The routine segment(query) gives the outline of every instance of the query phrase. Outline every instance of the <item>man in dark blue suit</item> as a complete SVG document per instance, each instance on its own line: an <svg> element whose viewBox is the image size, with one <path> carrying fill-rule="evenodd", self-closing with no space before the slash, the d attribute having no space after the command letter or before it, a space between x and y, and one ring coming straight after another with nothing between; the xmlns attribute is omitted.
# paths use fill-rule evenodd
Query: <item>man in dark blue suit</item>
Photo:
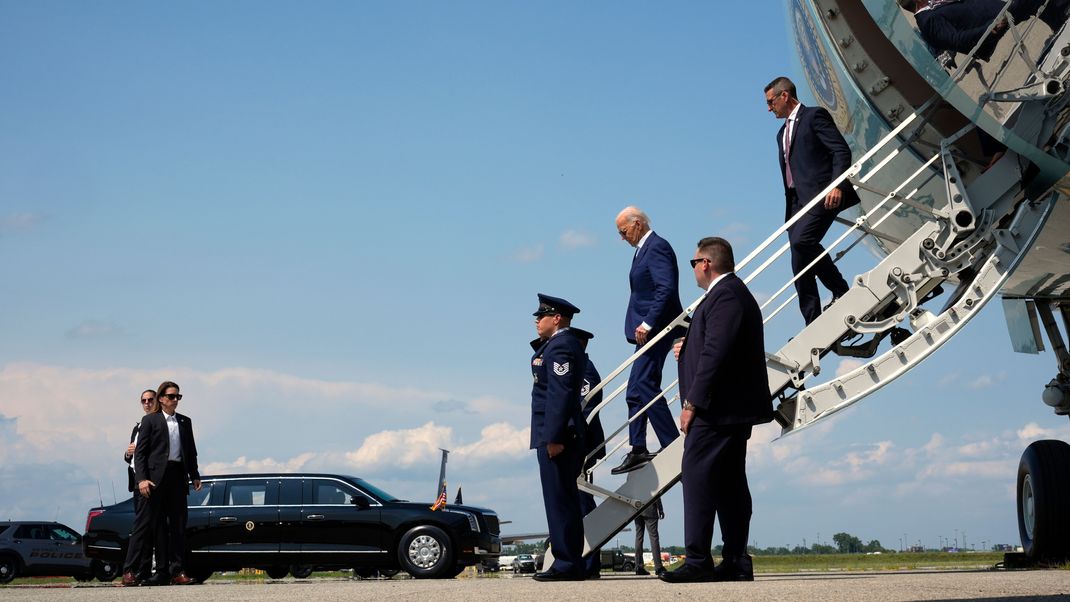
<svg viewBox="0 0 1070 602"><path fill-rule="evenodd" d="M530 448L537 451L543 497L554 562L549 568L535 575L537 581L577 581L585 579L585 568L582 557L583 541L583 521L577 484L585 453L585 422L583 417L581 391L587 363L582 341L570 330L571 318L581 310L566 300L539 293L540 306L534 313L538 340L538 344L531 362L533 380Z"/></svg>
<svg viewBox="0 0 1070 602"><path fill-rule="evenodd" d="M619 235L636 249L629 274L630 295L625 324L626 339L638 349L645 345L650 337L664 328L683 311L678 292L679 270L675 254L669 243L651 230L649 218L638 208L631 206L621 211L615 220ZM653 456L647 448L647 425L649 421L663 449L679 436L676 426L665 399L661 398L629 425L631 450L625 457L621 465L611 470L612 474L625 473L645 465ZM672 345L673 336L669 335L662 338L633 363L629 376L626 398L630 419L662 391L662 373L665 359Z"/></svg>
<svg viewBox="0 0 1070 602"><path fill-rule="evenodd" d="M899 5L913 13L922 37L936 54L947 50L967 55L988 31L992 32L978 50L974 57L984 61L990 60L999 40L1005 33L1009 25L1005 18L995 21L1005 3L1001 0L899 0ZM1055 32L1066 20L1070 0L1049 0L1039 16ZM1012 0L1008 11L1016 23L1022 22L1037 14L1046 0Z"/></svg>
<svg viewBox="0 0 1070 602"><path fill-rule="evenodd" d="M679 389L683 405L679 424L685 436L682 473L686 559L683 566L660 577L667 582L730 581L753 580L753 566L746 550L752 506L745 470L747 443L753 425L772 421L773 411L766 370L761 310L744 283L734 273L734 260L730 244L722 238L710 237L699 241L692 263L697 285L708 293L695 310L680 352ZM719 520L723 540L722 563L715 568L711 553L714 518Z"/></svg>
<svg viewBox="0 0 1070 602"><path fill-rule="evenodd" d="M778 77L764 88L768 110L786 123L777 133L777 146L785 193L785 222L790 219L852 164L850 148L836 127L828 111L821 107L804 107L797 99L795 85L787 77ZM859 198L850 183L845 180L788 229L793 273L799 276L795 283L801 312L807 325L816 319L822 310L816 279L832 292L834 300L847 292L850 287L829 256L825 255L808 272L798 275L824 251L821 241L841 210L858 204Z"/></svg>

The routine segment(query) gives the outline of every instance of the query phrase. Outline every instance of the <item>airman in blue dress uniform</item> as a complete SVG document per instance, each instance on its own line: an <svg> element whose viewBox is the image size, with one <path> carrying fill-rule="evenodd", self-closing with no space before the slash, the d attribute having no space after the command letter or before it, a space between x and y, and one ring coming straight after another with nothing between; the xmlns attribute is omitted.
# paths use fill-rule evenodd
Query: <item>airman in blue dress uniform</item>
<svg viewBox="0 0 1070 602"><path fill-rule="evenodd" d="M588 459L584 462L583 469L588 482L593 482L591 470L598 461L607 455L603 444L605 437L599 414L591 418L591 413L603 400L602 390L598 390L583 406L583 416L586 422L585 443L584 455ZM572 333L581 339L587 361L581 392L581 396L584 400L591 390L601 382L601 377L586 351L587 343L595 336L591 333L571 326ZM586 578L600 578L600 549L595 549L588 554L585 563ZM585 516L595 509L597 504L592 494L580 490L579 494L580 500L581 514Z"/></svg>
<svg viewBox="0 0 1070 602"><path fill-rule="evenodd" d="M578 581L584 579L585 569L582 557L583 541L583 524L577 480L581 472L586 449L584 437L586 424L583 417L581 392L587 362L581 339L570 330L571 318L581 310L566 300L539 293L539 309L534 313L538 340L532 343L537 348L531 362L533 380L530 448L537 450L541 484L554 562L550 567L535 575L537 581Z"/></svg>

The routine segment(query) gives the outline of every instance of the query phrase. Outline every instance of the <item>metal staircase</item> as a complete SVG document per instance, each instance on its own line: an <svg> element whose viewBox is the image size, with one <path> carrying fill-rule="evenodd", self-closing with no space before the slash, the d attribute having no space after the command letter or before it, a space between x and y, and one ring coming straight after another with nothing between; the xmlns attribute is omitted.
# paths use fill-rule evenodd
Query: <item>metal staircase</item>
<svg viewBox="0 0 1070 602"><path fill-rule="evenodd" d="M879 193L883 199L862 214L828 248L827 254L853 234L860 234L844 253L866 236L881 237L880 224L905 207L925 215L925 220L907 239L891 241L896 245L874 268L851 279L851 290L775 352L766 354L771 397L778 402L776 418L786 436L844 409L910 370L952 337L993 298L1033 244L1059 197L1054 191L1027 198L1027 160L1010 150L995 165L965 183L954 143L975 126L971 125L939 143L939 151L924 161L913 144L929 113L942 99L937 95L907 116L889 134L738 264L738 274L764 254L769 255L743 278L748 283L788 251L788 243L772 248L799 216L819 202L834 187L849 179L857 188ZM579 478L580 488L604 499L584 520L585 554L607 543L643 509L680 481L684 437L679 437L642 468L628 473L625 482L610 490ZM1058 41L1068 52L1049 52L1024 86L1005 95L989 90L980 102L1017 102L1015 130L1032 142L1051 135L1056 123L1051 117L1070 103L1064 82L1070 48L1065 30ZM705 297L705 293L590 392L584 403L624 372L639 356L679 325L686 325L689 316ZM821 383L810 380L821 373L821 360L830 352L866 359L859 367ZM910 175L891 191L878 191L869 180L884 168ZM913 197L936 179L942 183L944 205L934 208ZM625 390L626 383L619 386L591 413L595 416ZM951 290L942 308L935 311L925 306L946 290ZM763 318L768 322L793 301L793 294ZM763 311L794 284L793 277L762 307ZM627 422L606 438L605 447L627 428ZM661 395L674 402L675 381ZM626 437L609 450L606 459L627 442ZM853 339L872 337L864 344L849 344ZM878 356L877 351L886 339L890 347ZM1058 74L1058 85L1050 83L1052 74ZM952 76L962 78L965 66ZM1035 95L1024 99L1023 88ZM1031 85L1042 78L1047 84Z"/></svg>

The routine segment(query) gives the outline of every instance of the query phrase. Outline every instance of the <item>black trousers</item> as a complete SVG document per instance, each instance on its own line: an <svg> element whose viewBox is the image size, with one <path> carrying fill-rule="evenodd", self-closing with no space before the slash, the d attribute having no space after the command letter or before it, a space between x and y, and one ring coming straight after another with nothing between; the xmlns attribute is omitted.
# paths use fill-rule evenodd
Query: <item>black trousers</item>
<svg viewBox="0 0 1070 602"><path fill-rule="evenodd" d="M136 574L143 579L149 578L152 574L152 562L154 556L156 565L160 571L164 571L167 566L166 534L163 524L151 528L147 539L141 547L141 559L136 568ZM135 511L135 518L139 513L148 512L147 507L148 500L136 490L133 493L133 500Z"/></svg>
<svg viewBox="0 0 1070 602"><path fill-rule="evenodd" d="M747 481L745 467L747 443L751 433L751 425L718 427L696 420L685 437L682 465L682 478L684 509L684 532L686 563L708 570L714 567L711 551L715 518L719 520L723 543L722 556L727 559L745 555L752 509L752 501Z"/></svg>
<svg viewBox="0 0 1070 602"><path fill-rule="evenodd" d="M807 325L818 317L822 310L821 302L816 280L820 279L823 285L837 297L841 296L849 290L849 286L830 256L825 255L808 271L797 279L795 283L801 312ZM814 215L808 212L788 229L791 253L792 273L797 275L825 250L821 242L836 218L836 213L830 212ZM802 205L796 193L791 188L793 216Z"/></svg>
<svg viewBox="0 0 1070 602"><path fill-rule="evenodd" d="M580 507L580 498L576 480L580 475L583 458L583 448L576 440L565 445L565 450L553 459L549 458L545 446L539 447L537 453L543 497L554 562L551 567L542 569L577 575L584 573L585 567L582 557L583 543L583 517Z"/></svg>
<svg viewBox="0 0 1070 602"><path fill-rule="evenodd" d="M185 542L185 529L188 515L187 508L188 484L184 467L179 462L169 462L160 483L153 489L149 498L143 503L140 511L136 511L133 529L130 538L123 572L134 572L139 570L142 557L148 554L154 544L166 550L166 563L162 564L158 561L157 572L165 576L174 575L184 570Z"/></svg>

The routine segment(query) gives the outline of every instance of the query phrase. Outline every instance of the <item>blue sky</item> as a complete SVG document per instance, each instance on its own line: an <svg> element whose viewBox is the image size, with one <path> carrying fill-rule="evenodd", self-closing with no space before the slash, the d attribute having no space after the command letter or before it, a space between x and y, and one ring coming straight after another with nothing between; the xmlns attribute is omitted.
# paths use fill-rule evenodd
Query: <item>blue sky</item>
<svg viewBox="0 0 1070 602"><path fill-rule="evenodd" d="M165 4L1 1L0 11L0 255L0 333L0 498L11 519L58 518L80 529L101 484L106 502L126 487L120 455L138 413L137 394L167 378L177 380L186 396L179 409L194 420L203 465L210 471L321 470L360 474L405 498L429 498L437 472L437 446L451 447L450 486L464 485L466 501L496 508L517 532L544 528L534 455L526 450L530 352L536 291L565 296L583 309L577 323L597 334L588 351L605 374L630 354L622 332L631 251L616 234L612 219L628 203L643 207L684 260L700 237L720 233L744 255L783 219L774 138L779 125L765 109L761 89L774 75L798 73L781 3L673 3L372 2ZM994 303L952 342L912 373L841 416L792 438L773 442L774 428L760 431L751 445L750 475L756 503L751 539L761 546L808 543L843 530L896 548L901 537L931 546L958 529L972 542L1017 542L1012 486L1018 457L1028 441L1069 431L1038 399L1054 368L1051 358L1012 354L1000 308ZM683 543L679 491L669 493L663 542ZM777 347L802 324L794 308L768 330L767 347ZM846 259L845 272L864 271L874 259L864 251ZM680 287L686 305L699 292L684 268Z"/></svg>

